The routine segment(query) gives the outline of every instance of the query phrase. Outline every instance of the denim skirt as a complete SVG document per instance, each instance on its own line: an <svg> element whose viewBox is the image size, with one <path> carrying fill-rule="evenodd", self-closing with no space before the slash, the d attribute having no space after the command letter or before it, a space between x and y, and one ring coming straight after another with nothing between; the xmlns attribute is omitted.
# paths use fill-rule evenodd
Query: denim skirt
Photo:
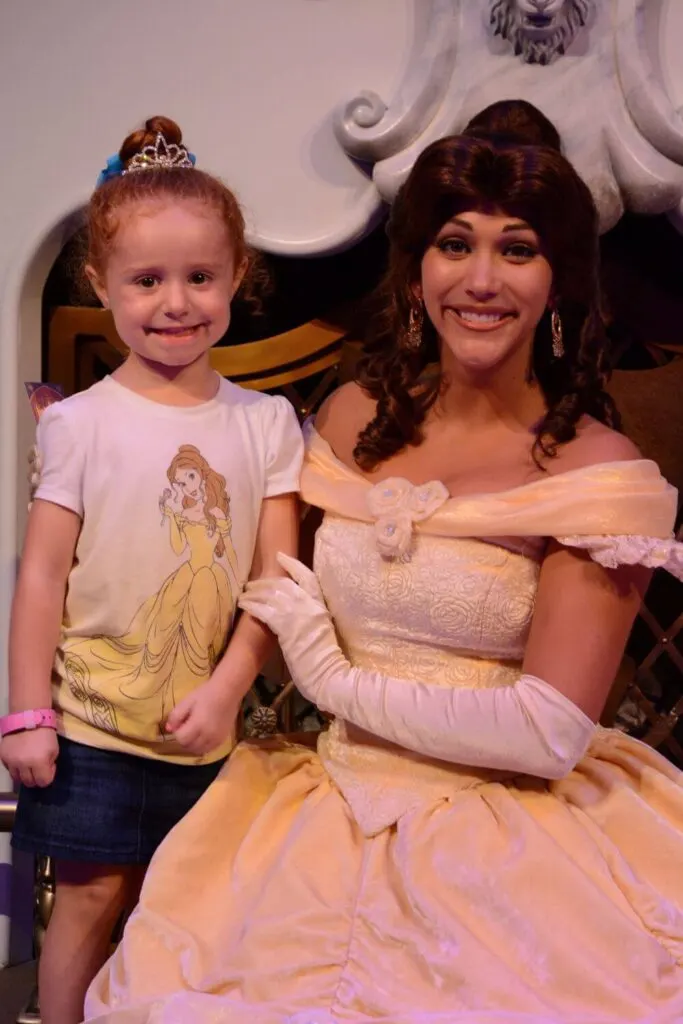
<svg viewBox="0 0 683 1024"><path fill-rule="evenodd" d="M20 787L12 844L17 850L67 861L130 865L147 865L163 839L192 807L217 776L225 759L202 765L184 765L87 746L59 736L59 753L54 781L47 787Z"/></svg>

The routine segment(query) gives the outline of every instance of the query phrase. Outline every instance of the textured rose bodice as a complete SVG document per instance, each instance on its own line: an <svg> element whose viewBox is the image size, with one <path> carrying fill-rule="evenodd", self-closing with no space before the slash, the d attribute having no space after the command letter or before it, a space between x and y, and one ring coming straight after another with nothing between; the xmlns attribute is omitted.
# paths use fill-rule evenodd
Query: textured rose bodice
<svg viewBox="0 0 683 1024"><path fill-rule="evenodd" d="M544 542L508 541L509 547L474 539L436 537L424 534L415 537L409 556L388 559L379 553L372 525L327 515L316 537L315 568L345 651L353 665L444 686L495 686L517 677L526 642L538 574L538 558Z"/></svg>
<svg viewBox="0 0 683 1024"><path fill-rule="evenodd" d="M475 539L434 537L427 534L413 537L409 554L390 559L380 554L373 525L328 514L316 536L315 567L344 650L352 664L400 678L445 686L479 687L512 685L519 676L538 577L538 556L545 543L509 539L508 547ZM503 778L505 773L455 766L394 747L346 722L336 720L320 739L319 750L326 767L351 805L356 819L367 834L374 834L418 804L445 798L459 790L493 778Z"/></svg>

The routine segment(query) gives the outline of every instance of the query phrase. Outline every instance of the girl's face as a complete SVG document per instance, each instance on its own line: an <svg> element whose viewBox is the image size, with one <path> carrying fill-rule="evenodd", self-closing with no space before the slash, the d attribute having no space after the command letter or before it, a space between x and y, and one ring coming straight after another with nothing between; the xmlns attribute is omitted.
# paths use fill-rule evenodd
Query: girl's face
<svg viewBox="0 0 683 1024"><path fill-rule="evenodd" d="M226 227L214 210L199 200L169 200L133 204L124 208L103 277L87 267L87 273L101 301L111 309L119 336L132 351L145 361L170 367L185 367L208 355L209 350L225 333L230 321L230 303L241 279L243 270L234 266L233 250Z"/></svg>
<svg viewBox="0 0 683 1024"><path fill-rule="evenodd" d="M523 347L530 351L536 327L549 303L552 284L552 270L541 250L539 238L529 225L506 215L469 212L457 216L444 225L423 258L420 291L428 315L435 326L443 347L450 350L450 355L467 373L477 375L495 370Z"/></svg>

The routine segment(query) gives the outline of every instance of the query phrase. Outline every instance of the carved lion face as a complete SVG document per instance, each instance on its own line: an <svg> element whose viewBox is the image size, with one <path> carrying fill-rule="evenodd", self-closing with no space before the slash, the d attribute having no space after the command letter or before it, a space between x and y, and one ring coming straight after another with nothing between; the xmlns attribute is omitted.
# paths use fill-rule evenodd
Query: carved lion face
<svg viewBox="0 0 683 1024"><path fill-rule="evenodd" d="M490 21L495 33L513 44L515 55L521 55L526 63L548 64L554 58L563 54L585 23L593 0L490 0Z"/></svg>

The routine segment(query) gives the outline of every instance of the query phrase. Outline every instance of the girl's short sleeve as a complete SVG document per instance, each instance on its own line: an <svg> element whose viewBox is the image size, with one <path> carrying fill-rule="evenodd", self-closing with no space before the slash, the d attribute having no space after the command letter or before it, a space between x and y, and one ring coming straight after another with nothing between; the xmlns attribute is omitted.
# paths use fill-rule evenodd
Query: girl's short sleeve
<svg viewBox="0 0 683 1024"><path fill-rule="evenodd" d="M37 444L40 460L40 479L33 498L62 506L83 517L83 477L85 453L84 437L79 444L80 431L76 430L70 414L72 409L60 401L48 407L41 415L37 430Z"/></svg>
<svg viewBox="0 0 683 1024"><path fill-rule="evenodd" d="M294 409L287 399L281 396L272 396L268 402L264 411L263 422L266 459L266 477L264 494L266 498L298 491L304 451L302 432Z"/></svg>

